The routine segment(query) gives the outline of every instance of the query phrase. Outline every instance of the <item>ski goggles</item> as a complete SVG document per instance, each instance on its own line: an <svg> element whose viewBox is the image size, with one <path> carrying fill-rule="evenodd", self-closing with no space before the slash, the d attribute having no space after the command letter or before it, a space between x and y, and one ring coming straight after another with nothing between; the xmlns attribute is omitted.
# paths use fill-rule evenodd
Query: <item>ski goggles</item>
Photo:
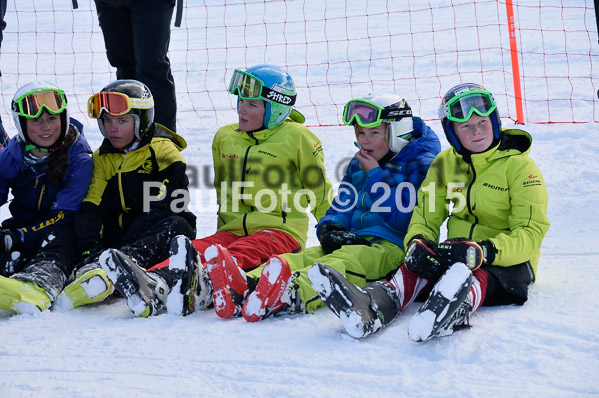
<svg viewBox="0 0 599 398"><path fill-rule="evenodd" d="M352 125L354 122L363 127L370 128L378 126L383 122L391 122L398 121L406 117L411 117L412 113L410 108L398 109L385 109L375 103L362 99L355 99L349 101L345 106L342 120L345 125Z"/></svg>
<svg viewBox="0 0 599 398"><path fill-rule="evenodd" d="M44 109L48 111L51 114L59 114L67 108L67 101L63 90L55 89L45 89L45 90L26 93L12 102L12 110L19 113L19 115L29 119L38 118Z"/></svg>
<svg viewBox="0 0 599 398"><path fill-rule="evenodd" d="M88 100L87 107L89 117L96 119L100 117L103 110L114 116L120 116L129 113L133 109L152 109L154 106L154 102L153 97L145 98L131 98L125 94L117 92L101 92L92 95Z"/></svg>
<svg viewBox="0 0 599 398"><path fill-rule="evenodd" d="M465 122L470 119L474 112L475 113L482 117L488 116L495 111L497 107L492 96L488 91L480 90L471 90L452 98L439 109L439 116L441 119L445 118L455 122Z"/></svg>
<svg viewBox="0 0 599 398"><path fill-rule="evenodd" d="M231 94L236 95L240 98L246 100L255 100L264 99L285 105L293 106L296 100L296 95L284 94L265 86L259 78L240 70L235 69L229 85L228 92Z"/></svg>

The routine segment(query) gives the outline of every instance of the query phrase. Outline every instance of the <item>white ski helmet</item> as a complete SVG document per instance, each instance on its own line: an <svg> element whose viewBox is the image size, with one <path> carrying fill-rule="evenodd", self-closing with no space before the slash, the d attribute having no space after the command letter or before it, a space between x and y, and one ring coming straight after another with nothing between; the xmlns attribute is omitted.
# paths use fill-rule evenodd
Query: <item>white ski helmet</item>
<svg viewBox="0 0 599 398"><path fill-rule="evenodd" d="M363 97L350 100L344 107L343 122L348 125L367 127L374 127L379 126L382 122L388 124L387 132L389 149L393 152L398 153L407 144L413 130L412 110L404 99L394 94L375 94L371 93Z"/></svg>

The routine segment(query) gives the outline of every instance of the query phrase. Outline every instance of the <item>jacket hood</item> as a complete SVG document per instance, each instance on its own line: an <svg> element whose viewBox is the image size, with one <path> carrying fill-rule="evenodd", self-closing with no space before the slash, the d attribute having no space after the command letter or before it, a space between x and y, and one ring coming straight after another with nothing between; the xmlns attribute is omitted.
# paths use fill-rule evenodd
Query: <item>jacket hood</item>
<svg viewBox="0 0 599 398"><path fill-rule="evenodd" d="M413 129L412 137L415 139L411 141L396 155L407 160L419 157L424 153L427 152L435 156L440 152L441 148L440 141L436 133L419 117L413 117Z"/></svg>

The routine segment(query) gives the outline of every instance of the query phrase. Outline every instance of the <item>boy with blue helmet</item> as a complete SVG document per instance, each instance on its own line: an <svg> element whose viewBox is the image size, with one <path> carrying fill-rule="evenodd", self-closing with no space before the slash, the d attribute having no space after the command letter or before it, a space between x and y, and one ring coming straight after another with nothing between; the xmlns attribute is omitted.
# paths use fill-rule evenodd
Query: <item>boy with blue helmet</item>
<svg viewBox="0 0 599 398"><path fill-rule="evenodd" d="M191 242L182 236L172 240L170 261L158 264L155 269L169 265L174 280L181 280L179 287L171 291L167 305L169 313L185 314L213 303L217 314L226 319L239 309L244 292L235 290L235 285L232 281L239 273L231 275L238 268L248 270L258 267L266 259L273 255L300 251L305 247L308 228L308 208L317 220L324 216L330 204L331 185L326 176L321 142L310 130L302 125L304 117L292 107L296 101L295 83L287 72L275 65L261 64L242 70L235 70L227 90L237 97L238 122L221 127L213 139L212 148L218 206L217 232L213 235Z"/></svg>
<svg viewBox="0 0 599 398"><path fill-rule="evenodd" d="M451 88L443 98L439 110L439 116L450 147L439 154L433 162L418 194L418 200L405 236L406 259L388 282L375 282L361 289L336 270L326 266L314 267L309 276L320 297L341 320L348 334L357 338L368 336L389 324L423 293L429 296L410 323L408 334L413 341L422 342L438 336L448 336L458 329L468 327L470 315L483 305L524 304L528 298L528 287L535 279L542 240L549 227L547 215L547 192L541 172L529 156L532 140L528 133L517 129L502 129L497 108L491 93L478 84L466 83ZM438 243L442 225L447 225L447 240Z"/></svg>

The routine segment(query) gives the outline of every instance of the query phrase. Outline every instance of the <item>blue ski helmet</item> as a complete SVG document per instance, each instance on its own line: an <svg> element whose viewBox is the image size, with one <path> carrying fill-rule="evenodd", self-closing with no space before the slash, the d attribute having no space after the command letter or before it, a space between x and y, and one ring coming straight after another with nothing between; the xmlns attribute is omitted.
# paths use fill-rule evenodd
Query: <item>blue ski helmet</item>
<svg viewBox="0 0 599 398"><path fill-rule="evenodd" d="M279 126L291 114L296 97L296 92L293 80L287 72L277 66L266 64L261 64L250 67L245 71L235 70L229 86L229 92L238 96L244 99L261 99L265 101L265 112L263 124L267 129L273 129ZM299 122L303 122L303 116L294 110L295 115L291 115L293 119ZM237 104L239 106L239 98Z"/></svg>

